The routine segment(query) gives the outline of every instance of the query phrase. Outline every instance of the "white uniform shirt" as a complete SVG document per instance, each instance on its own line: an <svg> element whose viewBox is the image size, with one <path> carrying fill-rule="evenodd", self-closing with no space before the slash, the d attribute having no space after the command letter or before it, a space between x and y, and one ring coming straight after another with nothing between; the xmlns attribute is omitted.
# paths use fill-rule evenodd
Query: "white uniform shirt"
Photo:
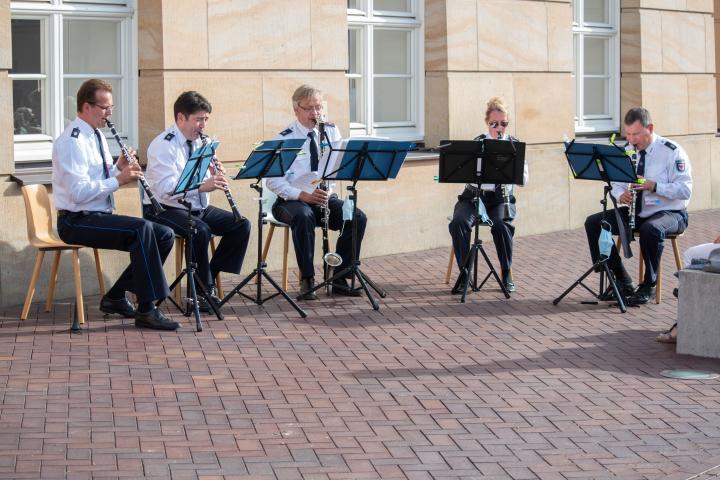
<svg viewBox="0 0 720 480"><path fill-rule="evenodd" d="M304 154L299 154L284 177L268 178L266 184L269 189L277 195L286 200L297 200L302 190L293 184L293 180L302 176L310 172L311 165L310 144L308 136L310 130L296 120L288 126L288 128L279 133L273 140L294 139L308 138L308 141L304 143L301 151ZM334 124L327 123L325 128L329 141L333 143L343 139L339 130ZM319 134L317 128L314 128L316 143L319 139ZM318 153L321 151L318 145Z"/></svg>
<svg viewBox="0 0 720 480"><path fill-rule="evenodd" d="M112 212L114 205L112 193L120 187L116 177L120 172L112 164L112 158L104 135L100 135L108 171L110 178L104 178L103 160L93 127L77 116L54 142L52 154L53 175L52 179L54 202L58 210L78 211Z"/></svg>
<svg viewBox="0 0 720 480"><path fill-rule="evenodd" d="M161 203L170 207L184 208L177 200L182 199L182 194L172 195L189 157L187 140L174 122L173 124L155 138L148 147L147 156L147 164L145 176L147 182L156 199ZM187 193L185 199L190 202L193 210L203 210L209 203L209 193L195 189ZM193 141L193 152L197 151L202 145L202 140L199 138ZM151 204L146 195L143 202L147 205ZM206 179L210 174L210 168L204 178Z"/></svg>
<svg viewBox="0 0 720 480"><path fill-rule="evenodd" d="M691 166L687 154L681 146L653 133L651 142L646 150L644 172L643 177L657 183L656 193L644 190L642 194L642 200L643 204L638 216L642 218L646 218L660 211L671 210L683 210L687 208L692 192ZM612 182L612 195L617 199L628 189L629 183ZM636 149L631 145L627 145L626 150L631 151ZM638 150L635 154L638 162L640 154Z"/></svg>
<svg viewBox="0 0 720 480"><path fill-rule="evenodd" d="M524 162L523 181L523 185L521 186L527 185L529 177L529 171L527 161ZM495 184L481 184L480 187L482 190L491 191L495 191ZM492 135L488 132L487 134L481 135L475 138L478 140L484 138L492 139ZM509 193L512 194L514 186L515 185L509 184ZM477 184L473 183L472 182L471 186L477 188ZM510 137L514 141L520 141L514 137Z"/></svg>

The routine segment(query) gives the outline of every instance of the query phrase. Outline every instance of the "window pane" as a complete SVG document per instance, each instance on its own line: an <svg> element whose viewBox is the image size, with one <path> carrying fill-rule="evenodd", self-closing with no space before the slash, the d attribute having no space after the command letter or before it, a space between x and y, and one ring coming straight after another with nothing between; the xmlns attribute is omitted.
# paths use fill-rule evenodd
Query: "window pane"
<svg viewBox="0 0 720 480"><path fill-rule="evenodd" d="M348 36L348 48L349 56L348 73L353 74L358 74L362 73L362 51L361 30L355 29L350 29Z"/></svg>
<svg viewBox="0 0 720 480"><path fill-rule="evenodd" d="M348 9L356 9L358 10L362 9L362 0L348 0L347 5L348 5Z"/></svg>
<svg viewBox="0 0 720 480"><path fill-rule="evenodd" d="M64 84L65 99L64 106L64 126L74 119L77 113L76 98L76 94L82 83L93 77L81 78L65 79ZM120 79L112 79L102 78L107 81L112 85L113 89L112 95L115 108L112 114L111 119L119 132L124 131L123 122L124 113L121 107L123 98Z"/></svg>
<svg viewBox="0 0 720 480"><path fill-rule="evenodd" d="M584 115L609 115L608 100L608 94L609 80L604 78L584 78Z"/></svg>
<svg viewBox="0 0 720 480"><path fill-rule="evenodd" d="M37 73L43 73L42 62L42 25L41 20L13 19L11 22L12 46L12 68L10 74Z"/></svg>
<svg viewBox="0 0 720 480"><path fill-rule="evenodd" d="M364 118L362 114L363 110L362 80L357 78L349 78L349 92L350 114L350 123L365 123Z"/></svg>
<svg viewBox="0 0 720 480"><path fill-rule="evenodd" d="M43 129L42 121L43 116L42 107L42 99L44 87L44 80L13 80L13 101L14 123L14 135L48 133Z"/></svg>
<svg viewBox="0 0 720 480"><path fill-rule="evenodd" d="M66 74L87 74L91 75L114 74L120 74L120 50L119 46L120 30L120 22L115 21L70 19L64 21L64 68Z"/></svg>
<svg viewBox="0 0 720 480"><path fill-rule="evenodd" d="M409 104L410 88L410 79L404 78L376 78L374 84L374 122L402 122L411 120Z"/></svg>
<svg viewBox="0 0 720 480"><path fill-rule="evenodd" d="M610 0L584 0L584 22L598 23L609 24L609 13L608 4Z"/></svg>
<svg viewBox="0 0 720 480"><path fill-rule="evenodd" d="M409 56L410 32L399 30L390 30L374 29L374 73L379 74L409 74L410 67Z"/></svg>
<svg viewBox="0 0 720 480"><path fill-rule="evenodd" d="M608 75L608 65L609 43L607 39L585 36L584 47L584 71L585 75Z"/></svg>
<svg viewBox="0 0 720 480"><path fill-rule="evenodd" d="M410 13L411 8L410 4L411 0L375 0L373 5L375 10L391 11L396 12L403 12Z"/></svg>

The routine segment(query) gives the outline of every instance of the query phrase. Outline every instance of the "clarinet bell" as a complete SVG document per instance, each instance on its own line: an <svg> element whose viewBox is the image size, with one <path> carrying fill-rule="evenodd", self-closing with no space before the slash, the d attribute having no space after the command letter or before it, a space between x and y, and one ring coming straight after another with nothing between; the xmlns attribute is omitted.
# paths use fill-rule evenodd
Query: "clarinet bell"
<svg viewBox="0 0 720 480"><path fill-rule="evenodd" d="M323 256L323 260L328 266L332 267L336 267L342 264L342 257L338 254L334 252L328 252Z"/></svg>

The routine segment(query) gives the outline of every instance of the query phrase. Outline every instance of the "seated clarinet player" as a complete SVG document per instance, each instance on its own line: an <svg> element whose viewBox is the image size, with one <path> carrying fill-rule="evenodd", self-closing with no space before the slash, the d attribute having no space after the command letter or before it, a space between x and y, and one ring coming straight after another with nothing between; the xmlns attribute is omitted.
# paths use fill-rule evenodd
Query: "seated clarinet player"
<svg viewBox="0 0 720 480"><path fill-rule="evenodd" d="M166 210L158 215L150 207L148 198L144 199L144 216L171 228L175 233L184 237L188 236L187 208L178 202L184 194L172 195L191 153L200 148L206 140L203 134L212 110L211 104L198 92L188 91L181 94L174 103L175 122L153 140L148 148L146 178L152 191ZM209 192L229 188L224 169L217 159L209 167L204 181L198 189L187 193L185 200L190 203L195 223L196 232L194 236L192 257L197 265L198 278L206 286L211 297L219 304L214 283L218 272L240 273L249 240L251 226L249 221L245 218L209 204ZM211 235L221 236L220 242L211 261L207 256ZM200 311L209 312L210 308L204 298L198 297Z"/></svg>
<svg viewBox="0 0 720 480"><path fill-rule="evenodd" d="M622 294L626 296L629 305L644 305L655 295L657 274L666 235L682 233L688 226L687 208L692 192L692 182L690 161L684 149L676 143L660 136L655 133L650 114L645 108L637 107L629 110L625 115L624 122L627 141L626 149L637 157L636 173L639 178L644 179L644 183L630 185L626 183L612 182L612 194L622 206L618 211L626 223L629 218L629 204L634 206L636 230L639 234L639 244L644 257L645 271L642 283L636 290L631 279L622 262L617 250L614 245L607 261ZM602 212L586 217L585 228L592 259L595 263L599 256L598 238L603 218ZM612 211L604 219L611 225L612 234L618 234L616 215Z"/></svg>
<svg viewBox="0 0 720 480"><path fill-rule="evenodd" d="M318 188L308 191L302 178L306 177L309 172L318 172L320 144L318 124L322 119L323 105L321 91L309 85L302 85L296 89L292 97L292 104L296 120L274 138L277 139L307 139L302 150L284 177L271 178L267 179L267 187L278 196L271 212L277 220L288 224L291 228L295 252L301 275L300 300L313 300L317 298L315 292L309 292L315 285L314 253L315 247L315 228L321 225L323 218L321 207L329 208L329 230L342 230L337 241L336 251L342 258L342 263L335 268L339 271L349 266L351 260L353 222L344 220L342 211L344 202L335 195ZM345 277L333 281L332 291L337 294L351 296L361 296L361 290L352 288ZM367 220L365 215L359 208L356 212L358 229L356 258L358 258ZM333 124L325 123L326 141L335 142L342 138L339 129Z"/></svg>
<svg viewBox="0 0 720 480"><path fill-rule="evenodd" d="M170 228L141 218L113 214L114 206L113 193L122 185L138 181L142 174L135 159L130 160L123 154L114 166L106 140L100 129L104 127L113 110L112 85L102 80L91 79L84 82L77 93L77 116L54 142L52 155L54 200L58 213L57 227L60 238L66 243L97 248L127 251L130 255L130 264L101 300L100 310L108 314L117 314L134 319L137 327L165 330L176 330L180 324L169 319L154 306L154 301L170 295L162 264L174 245L174 234ZM138 303L135 309L125 296L127 291L134 293ZM127 150L132 157L134 152Z"/></svg>
<svg viewBox="0 0 720 480"><path fill-rule="evenodd" d="M516 291L511 272L513 247L514 228L513 221L516 215L516 202L513 185L487 184L467 184L454 207L453 217L449 225L455 255L458 266L462 267L469 253L473 226L479 219L473 199L479 187L481 191L480 197L493 224L491 230L501 268L503 285L508 292ZM485 117L485 121L488 131L478 136L474 140L493 139L506 139L514 141L520 140L505 134L509 123L508 109L501 97L493 97L488 101ZM461 271L461 279L451 293L455 294L461 293L465 273ZM523 175L525 185L528 180L528 167L525 162Z"/></svg>

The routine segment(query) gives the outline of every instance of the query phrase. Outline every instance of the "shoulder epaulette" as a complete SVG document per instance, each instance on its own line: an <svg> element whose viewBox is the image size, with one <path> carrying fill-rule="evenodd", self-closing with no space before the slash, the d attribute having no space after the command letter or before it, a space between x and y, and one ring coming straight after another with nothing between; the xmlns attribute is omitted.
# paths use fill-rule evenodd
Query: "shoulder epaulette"
<svg viewBox="0 0 720 480"><path fill-rule="evenodd" d="M474 138L475 141L480 140L482 140L488 137L487 136L486 134L482 134Z"/></svg>
<svg viewBox="0 0 720 480"><path fill-rule="evenodd" d="M80 129L78 127L74 127L71 133L71 137L74 138L78 138L80 133Z"/></svg>
<svg viewBox="0 0 720 480"><path fill-rule="evenodd" d="M175 137L175 134L171 132L164 137L164 140L170 141L171 140Z"/></svg>
<svg viewBox="0 0 720 480"><path fill-rule="evenodd" d="M668 140L664 140L662 143L667 147L671 149L672 150L676 150L677 148L677 146L673 143Z"/></svg>
<svg viewBox="0 0 720 480"><path fill-rule="evenodd" d="M333 127L333 128L337 126L333 123L329 122L325 122L326 127Z"/></svg>
<svg viewBox="0 0 720 480"><path fill-rule="evenodd" d="M279 133L282 136L286 136L292 132L292 128L288 128Z"/></svg>

